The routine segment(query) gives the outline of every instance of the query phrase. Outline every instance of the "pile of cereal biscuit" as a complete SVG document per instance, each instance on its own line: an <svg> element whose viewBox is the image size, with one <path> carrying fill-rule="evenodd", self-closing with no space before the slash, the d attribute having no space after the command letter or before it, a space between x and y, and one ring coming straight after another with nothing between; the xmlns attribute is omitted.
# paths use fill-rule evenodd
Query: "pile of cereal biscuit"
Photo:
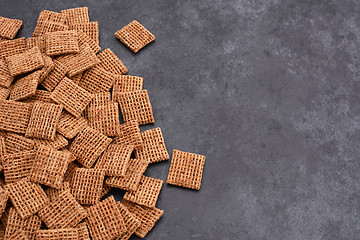
<svg viewBox="0 0 360 240"><path fill-rule="evenodd" d="M63 10L59 13L45 10L40 13L33 36L27 39L15 37L22 24L21 20L0 17L0 217L0 239L75 239L129 239L134 233L143 239L165 212L155 207L164 181L144 175L148 165L169 159L160 127L140 132L140 125L154 123L153 111L148 92L143 90L143 77L127 75L128 70L121 60L108 48L100 52L98 23L90 21L87 7ZM168 184L199 190L201 182L205 157L197 154L174 150L167 180ZM134 21L115 33L116 37L135 53L154 40L154 35L138 22ZM116 202L113 196L108 196L111 188L124 189L126 193L121 201ZM120 114L124 120L120 124Z"/></svg>

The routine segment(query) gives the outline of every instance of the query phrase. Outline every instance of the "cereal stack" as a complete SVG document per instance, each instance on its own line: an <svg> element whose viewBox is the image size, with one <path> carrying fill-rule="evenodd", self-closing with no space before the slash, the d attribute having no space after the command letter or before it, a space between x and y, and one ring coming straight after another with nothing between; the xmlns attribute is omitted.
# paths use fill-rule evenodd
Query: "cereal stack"
<svg viewBox="0 0 360 240"><path fill-rule="evenodd" d="M98 23L90 21L87 7L63 10L59 13L45 10L41 12L32 37L14 39L23 21L0 17L0 169L3 173L0 179L0 239L91 239L129 239L133 233L143 239L165 212L155 207L164 181L143 175L149 164L169 159L161 129L155 128L141 132L139 126L155 122L148 91L143 89L143 77L124 75L129 71L120 59L108 48L100 52ZM205 158L201 155L174 150L167 183L199 190ZM154 36L136 20L114 34L117 38L135 53L154 40ZM113 196L103 199L112 187L127 191L121 202L116 202ZM125 123L120 123L120 113Z"/></svg>

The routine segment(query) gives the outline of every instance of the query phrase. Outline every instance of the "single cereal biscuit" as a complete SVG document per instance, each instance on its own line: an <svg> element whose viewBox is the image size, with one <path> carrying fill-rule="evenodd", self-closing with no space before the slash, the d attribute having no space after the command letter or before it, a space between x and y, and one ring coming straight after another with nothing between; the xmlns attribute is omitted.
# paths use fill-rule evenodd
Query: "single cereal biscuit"
<svg viewBox="0 0 360 240"><path fill-rule="evenodd" d="M93 240L113 239L122 235L126 230L123 218L113 196L106 199L87 209L88 216L86 220L89 227L90 233Z"/></svg>
<svg viewBox="0 0 360 240"><path fill-rule="evenodd" d="M50 56L66 54L74 53L78 53L80 51L78 43L78 36L77 32L72 30L73 31L60 31L47 33L45 34L46 54Z"/></svg>
<svg viewBox="0 0 360 240"><path fill-rule="evenodd" d="M31 113L32 105L32 104L18 102L6 100L0 100L0 130L15 132L16 133L20 133L24 134L26 131L29 121Z"/></svg>
<svg viewBox="0 0 360 240"><path fill-rule="evenodd" d="M71 194L69 189L61 192L56 199L42 209L38 213L39 217L43 220L47 227L51 229L74 227L80 222L87 216L86 212L84 209L76 200Z"/></svg>
<svg viewBox="0 0 360 240"><path fill-rule="evenodd" d="M35 145L34 141L16 133L8 132L5 137L5 145L6 153L9 154L15 153L23 151L28 151L33 150Z"/></svg>
<svg viewBox="0 0 360 240"><path fill-rule="evenodd" d="M113 88L113 100L116 101L118 100L118 96L120 93L127 92L139 91L143 89L143 79L142 77L126 75L121 75L115 82Z"/></svg>
<svg viewBox="0 0 360 240"><path fill-rule="evenodd" d="M78 237L77 229L73 228L63 228L59 229L41 230L38 230L36 233L36 240L76 240L80 239Z"/></svg>
<svg viewBox="0 0 360 240"><path fill-rule="evenodd" d="M173 153L171 163L167 180L167 183L170 184L193 189L199 190L200 188L202 177L203 169L205 161L205 156L200 155L192 153L184 152L177 150L173 150Z"/></svg>
<svg viewBox="0 0 360 240"><path fill-rule="evenodd" d="M92 167L97 159L110 143L112 139L107 137L101 133L95 130L90 127L86 127L78 134L70 146L69 151L73 153L77 157L77 161L83 165L84 167L88 168Z"/></svg>
<svg viewBox="0 0 360 240"><path fill-rule="evenodd" d="M6 57L6 61L8 66L9 71L11 76L14 76L33 71L34 70L38 69L44 66L44 61L40 50L36 47L33 48L28 50L23 53Z"/></svg>
<svg viewBox="0 0 360 240"><path fill-rule="evenodd" d="M66 138L61 135L57 133L56 132L54 141L41 139L33 138L32 140L34 141L35 145L42 145L50 147L58 150L59 149L66 147L68 144L68 142Z"/></svg>
<svg viewBox="0 0 360 240"><path fill-rule="evenodd" d="M66 21L67 25L72 25L72 24L88 22L91 20L89 20L88 7L81 7L77 8L74 8L63 10L60 12L66 16Z"/></svg>
<svg viewBox="0 0 360 240"><path fill-rule="evenodd" d="M169 155L166 148L162 133L160 128L154 128L140 133L143 140L143 144L142 148L136 150L135 153L136 158L143 159L149 162L150 163L152 163L169 159Z"/></svg>
<svg viewBox="0 0 360 240"><path fill-rule="evenodd" d="M54 68L44 79L41 83L42 86L49 91L53 91L55 88L64 77L65 77L67 70L66 66L62 63L56 60L54 60Z"/></svg>
<svg viewBox="0 0 360 240"><path fill-rule="evenodd" d="M87 91L73 82L73 81L65 77L58 85L52 93L50 98L59 104L64 106L65 110L66 110L70 113L76 117L80 117L82 113L86 107L90 102L93 96Z"/></svg>
<svg viewBox="0 0 360 240"><path fill-rule="evenodd" d="M128 70L121 60L112 52L110 48L108 48L97 54L97 56L100 61L99 66L110 72L114 74L120 75L125 74L129 71Z"/></svg>
<svg viewBox="0 0 360 240"><path fill-rule="evenodd" d="M148 162L144 160L140 159L130 159L128 165L128 167L125 173L125 177L108 177L105 182L106 185L117 188L124 189L122 190L136 191L138 187L140 181L143 174L146 170L148 166Z"/></svg>
<svg viewBox="0 0 360 240"><path fill-rule="evenodd" d="M32 36L35 37L43 36L47 33L49 32L62 31L68 30L68 28L65 24L60 22L56 22L52 21L39 19L38 21L35 29Z"/></svg>
<svg viewBox="0 0 360 240"><path fill-rule="evenodd" d="M85 110L84 115L84 117L88 118L88 115L89 109L97 107L108 104L112 103L111 102L111 93L109 92L102 92L94 94L93 93L93 97L91 101Z"/></svg>
<svg viewBox="0 0 360 240"><path fill-rule="evenodd" d="M5 239L11 239L10 237L19 229L23 231L28 238L30 240L34 240L36 231L40 229L41 225L41 220L37 215L33 215L25 219L21 219L17 212L16 212L15 208L10 208L5 235Z"/></svg>
<svg viewBox="0 0 360 240"><path fill-rule="evenodd" d="M0 58L4 60L5 60L5 58L10 56L19 54L23 53L27 50L26 41L24 37L23 37L21 38L20 38L12 40L8 40L0 42Z"/></svg>
<svg viewBox="0 0 360 240"><path fill-rule="evenodd" d="M131 154L133 150L133 146L129 145L111 144L110 144L104 152L99 158L94 168L97 169L104 169L105 171L105 175L107 176L124 177L127 169L129 160L130 160Z"/></svg>
<svg viewBox="0 0 360 240"><path fill-rule="evenodd" d="M10 193L6 190L4 190L1 186L0 188L0 216L2 215L5 210Z"/></svg>
<svg viewBox="0 0 360 240"><path fill-rule="evenodd" d="M151 33L142 25L138 22L139 21L134 20L120 30L115 33L115 36L129 48L135 53L137 53L140 49L144 47L151 42L155 40L155 36Z"/></svg>
<svg viewBox="0 0 360 240"><path fill-rule="evenodd" d="M88 122L84 117L80 116L81 117L76 117L65 111L63 111L60 117L60 118L58 126L57 131L65 137L69 139L73 138L81 131L90 124Z"/></svg>
<svg viewBox="0 0 360 240"><path fill-rule="evenodd" d="M28 98L32 96L36 93L37 88L40 77L40 71L36 71L28 75L17 80L13 86L12 86L10 94L10 100L19 101L17 100L22 100Z"/></svg>
<svg viewBox="0 0 360 240"><path fill-rule="evenodd" d="M116 96L118 96L116 100L118 101L122 114L124 121L126 122L130 120L137 120L140 125L151 123L154 123L154 120L152 106L150 102L149 97L147 90L140 90L142 91L137 91L120 93Z"/></svg>
<svg viewBox="0 0 360 240"><path fill-rule="evenodd" d="M8 185L8 183L12 183L24 178L28 177L32 168L34 164L35 157L36 151L32 150L28 151L23 151L11 154L5 154L4 157L3 161L4 173L5 181Z"/></svg>
<svg viewBox="0 0 360 240"><path fill-rule="evenodd" d="M102 92L106 92L110 91L110 90L113 85L115 81L119 76L111 73L102 68L98 66L96 66L86 71L85 71L79 83L79 86L83 88L93 94Z"/></svg>
<svg viewBox="0 0 360 240"><path fill-rule="evenodd" d="M13 19L2 17L0 17L0 36L1 38L10 39L14 39L17 33L21 27L23 23L22 21L17 19Z"/></svg>
<svg viewBox="0 0 360 240"><path fill-rule="evenodd" d="M78 30L76 31L81 32L85 33L88 36L98 45L99 45L99 33L98 22L88 22L84 23L78 23L69 25L69 29L74 30Z"/></svg>
<svg viewBox="0 0 360 240"><path fill-rule="evenodd" d="M140 180L138 187L136 191L127 191L124 196L124 199L130 201L149 207L155 207L161 189L163 184L163 180L153 178L149 177L143 175Z"/></svg>
<svg viewBox="0 0 360 240"><path fill-rule="evenodd" d="M88 109L87 116L89 120L90 126L99 131L107 136L111 137L112 136L116 136L120 134L120 125L119 114L118 103L116 102L111 102L111 103L98 106L90 107Z"/></svg>
<svg viewBox="0 0 360 240"><path fill-rule="evenodd" d="M74 172L70 182L71 188L71 192L76 199L80 204L87 205L93 205L100 201L100 197L105 176L105 172L101 169L93 169L78 168Z"/></svg>
<svg viewBox="0 0 360 240"><path fill-rule="evenodd" d="M116 240L127 240L135 233L136 229L137 229L140 227L141 223L140 221L136 219L136 217L131 213L130 212L125 205L120 202L117 202L117 205L120 211L120 212L124 219L124 221L126 228L126 233L125 233L120 237L116 238Z"/></svg>
<svg viewBox="0 0 360 240"><path fill-rule="evenodd" d="M153 228L155 224L160 218L163 215L164 211L156 208L151 208L144 206L139 205L130 201L122 200L121 202L129 211L129 212L133 214L136 219L140 221L140 226L136 229L135 234L140 237L143 238L146 236L149 231Z"/></svg>
<svg viewBox="0 0 360 240"><path fill-rule="evenodd" d="M5 185L5 187L10 193L10 199L18 214L20 215L21 219L24 219L31 216L36 213L49 203L49 200L41 186L38 184L31 182L26 178L13 183Z"/></svg>
<svg viewBox="0 0 360 240"><path fill-rule="evenodd" d="M139 124L138 124L137 120L131 120L120 125L120 135L113 139L114 144L115 143L127 145L132 145L134 148L134 150L141 148L143 144L143 141L140 132Z"/></svg>
<svg viewBox="0 0 360 240"><path fill-rule="evenodd" d="M67 167L69 162L70 154L66 153L67 152L58 151L50 147L41 145L37 147L37 151L35 157L35 161L30 173L30 180L36 183L42 184L54 188L60 188L62 184Z"/></svg>
<svg viewBox="0 0 360 240"><path fill-rule="evenodd" d="M14 79L15 78L11 76L7 66L5 62L1 58L0 60L0 86L2 87L9 88Z"/></svg>
<svg viewBox="0 0 360 240"><path fill-rule="evenodd" d="M63 106L49 103L44 103L38 102L34 104L31 114L29 123L25 135L26 137L30 137L47 140L54 141L57 127L60 119L60 115L63 109Z"/></svg>

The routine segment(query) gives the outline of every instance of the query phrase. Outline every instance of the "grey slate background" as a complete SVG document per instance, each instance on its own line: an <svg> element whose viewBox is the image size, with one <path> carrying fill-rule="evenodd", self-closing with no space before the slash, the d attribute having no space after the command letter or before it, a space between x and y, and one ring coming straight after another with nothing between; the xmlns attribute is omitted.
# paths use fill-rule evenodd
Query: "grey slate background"
<svg viewBox="0 0 360 240"><path fill-rule="evenodd" d="M101 47L112 49L129 69L129 74L143 76L153 106L156 123L141 130L161 126L169 153L175 148L181 150L207 155L201 191L195 191L164 185L157 206L166 212L146 239L224 239L247 239L251 240L274 239L337 239L360 239L360 184L360 103L360 12L359 1L271 0L218 0L196 1L153 0L57 1L40 0L36 1L0 0L0 16L23 19L24 24L19 36L30 36L35 26L38 15L44 9L58 11L69 7L88 6L91 20L99 22ZM140 21L157 37L156 41L137 54L133 54L113 36L114 32L134 19ZM145 174L166 180L170 161L151 165ZM112 191L120 201L122 191Z"/></svg>

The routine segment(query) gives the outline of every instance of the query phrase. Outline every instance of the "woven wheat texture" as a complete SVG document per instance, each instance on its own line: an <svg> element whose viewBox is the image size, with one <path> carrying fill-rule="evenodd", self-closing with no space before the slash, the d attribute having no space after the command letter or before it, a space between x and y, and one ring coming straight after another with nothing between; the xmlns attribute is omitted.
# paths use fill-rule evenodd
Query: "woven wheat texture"
<svg viewBox="0 0 360 240"><path fill-rule="evenodd" d="M44 68L43 66L40 70L39 68L40 75L39 79L39 83L41 83L48 75L54 68L54 64L52 58L44 54L42 54L42 55L44 62Z"/></svg>
<svg viewBox="0 0 360 240"><path fill-rule="evenodd" d="M40 77L40 73L41 72L37 71L35 72L30 74L24 77L17 80L11 89L10 96L10 100L12 100L16 101L25 99L35 95Z"/></svg>
<svg viewBox="0 0 360 240"><path fill-rule="evenodd" d="M149 231L153 228L155 224L160 218L163 215L164 211L156 208L151 208L144 206L139 205L130 201L122 200L121 202L129 211L129 212L133 214L136 219L140 221L140 226L136 229L135 234L140 237L143 238L146 236Z"/></svg>
<svg viewBox="0 0 360 240"><path fill-rule="evenodd" d="M23 23L22 21L17 19L13 19L2 17L0 17L0 36L1 38L10 39L14 39L17 33L21 27Z"/></svg>
<svg viewBox="0 0 360 240"><path fill-rule="evenodd" d="M36 90L35 94L30 97L23 100L23 102L30 103L34 103L38 102L45 103L56 103L49 97L51 96L51 92L44 90Z"/></svg>
<svg viewBox="0 0 360 240"><path fill-rule="evenodd" d="M123 218L118 208L113 196L111 196L91 207L87 209L88 216L86 220L89 227L90 233L93 240L113 239L122 235L126 230Z"/></svg>
<svg viewBox="0 0 360 240"><path fill-rule="evenodd" d="M66 54L74 53L78 53L80 51L78 43L78 35L76 31L58 31L54 32L46 33L45 36L46 54L50 56Z"/></svg>
<svg viewBox="0 0 360 240"><path fill-rule="evenodd" d="M120 93L127 92L139 91L143 89L143 79L142 77L126 75L121 75L115 82L113 86L113 100L116 101L118 100L119 96L118 96Z"/></svg>
<svg viewBox="0 0 360 240"><path fill-rule="evenodd" d="M41 19L39 19L36 26L32 36L35 37L43 36L47 33L49 32L62 31L68 30L68 27L63 23L57 22Z"/></svg>
<svg viewBox="0 0 360 240"><path fill-rule="evenodd" d="M115 138L114 138L113 142L116 143L127 145L131 145L133 146L135 150L141 148L143 144L143 141L140 133L140 129L137 120L131 120L120 125L120 134Z"/></svg>
<svg viewBox="0 0 360 240"><path fill-rule="evenodd" d="M96 66L86 71L85 71L80 81L79 86L83 87L86 90L93 94L103 92L107 92L110 90L118 76L113 74L98 66Z"/></svg>
<svg viewBox="0 0 360 240"><path fill-rule="evenodd" d="M32 168L34 164L35 157L36 151L32 150L28 151L23 151L11 154L5 154L4 157L3 161L4 173L5 181L8 185L8 183L12 183L24 178L28 177Z"/></svg>
<svg viewBox="0 0 360 240"><path fill-rule="evenodd" d="M47 146L58 150L63 148L67 146L68 144L68 142L66 138L61 135L57 133L56 132L54 141L41 139L33 138L32 139L34 142L36 146L41 145Z"/></svg>
<svg viewBox="0 0 360 240"><path fill-rule="evenodd" d="M44 61L40 50L36 47L33 48L28 50L23 53L18 54L7 57L6 58L7 65L11 76L14 76L33 71L34 70L38 69L44 66Z"/></svg>
<svg viewBox="0 0 360 240"><path fill-rule="evenodd" d="M97 43L91 38L87 35L81 31L78 31L78 40L79 46L83 48L87 47L91 49L92 52L96 54L97 53L101 50L101 46L100 48L99 43Z"/></svg>
<svg viewBox="0 0 360 240"><path fill-rule="evenodd" d="M22 103L13 101L5 100L0 100L0 130L9 131L17 133L22 133L23 135L26 131L29 121L31 113L32 105L27 103Z"/></svg>
<svg viewBox="0 0 360 240"><path fill-rule="evenodd" d="M155 40L155 36L151 33L142 25L141 25L138 21L134 20L120 30L115 33L115 36L129 48L135 53L137 52L151 42Z"/></svg>
<svg viewBox="0 0 360 240"><path fill-rule="evenodd" d="M24 231L20 229L17 229L19 230L15 230L17 231L13 233L8 239L26 240L28 240L28 238Z"/></svg>
<svg viewBox="0 0 360 240"><path fill-rule="evenodd" d="M76 228L78 235L78 239L81 240L90 240L90 236L88 228L86 223L84 222L81 223L76 226Z"/></svg>
<svg viewBox="0 0 360 240"><path fill-rule="evenodd" d="M9 97L10 93L10 89L5 88L0 86L0 100L5 100Z"/></svg>
<svg viewBox="0 0 360 240"><path fill-rule="evenodd" d="M2 215L5 210L9 197L10 193L6 190L4 190L1 186L0 189L0 216Z"/></svg>
<svg viewBox="0 0 360 240"><path fill-rule="evenodd" d="M6 185L5 187L10 193L10 199L18 214L20 215L21 219L24 219L31 216L41 210L45 205L49 203L49 200L41 186L35 183L31 182L26 178L10 184Z"/></svg>
<svg viewBox="0 0 360 240"><path fill-rule="evenodd" d="M98 22L85 22L83 23L78 23L69 25L69 29L74 30L85 33L88 36L98 45L99 45L99 35Z"/></svg>
<svg viewBox="0 0 360 240"><path fill-rule="evenodd" d="M88 122L84 117L80 116L81 117L76 117L65 111L63 111L60 117L60 118L58 126L57 131L65 137L69 139L73 138L81 131L90 124Z"/></svg>
<svg viewBox="0 0 360 240"><path fill-rule="evenodd" d="M135 216L131 213L130 212L125 205L120 202L117 202L117 205L120 211L120 212L124 219L124 221L126 228L126 233L124 233L121 237L115 238L118 240L127 240L135 233L136 229L137 229L140 227L141 223L139 220L137 220Z"/></svg>
<svg viewBox="0 0 360 240"><path fill-rule="evenodd" d="M66 21L67 25L70 25L79 23L90 22L89 18L88 9L87 7L81 7L77 8L74 8L63 10L60 12L66 16Z"/></svg>
<svg viewBox="0 0 360 240"><path fill-rule="evenodd" d="M42 86L49 91L53 91L60 81L65 77L67 70L66 66L62 63L56 60L54 60L54 68L44 79L41 83Z"/></svg>
<svg viewBox="0 0 360 240"><path fill-rule="evenodd" d="M78 240L78 234L76 229L74 228L62 228L60 229L40 230L39 229L36 233L36 240Z"/></svg>
<svg viewBox="0 0 360 240"><path fill-rule="evenodd" d="M70 191L70 186L69 182L63 182L60 188L59 189L51 188L46 189L45 191L47 195L50 200L51 204L59 195L61 193L64 191Z"/></svg>
<svg viewBox="0 0 360 240"><path fill-rule="evenodd" d="M63 23L64 25L66 18L65 14L52 11L47 10L43 10L40 14L38 19L41 19L43 21L47 21Z"/></svg>
<svg viewBox="0 0 360 240"><path fill-rule="evenodd" d="M14 79L15 78L11 76L6 63L2 60L0 58L0 86L2 87L9 88Z"/></svg>
<svg viewBox="0 0 360 240"><path fill-rule="evenodd" d="M8 132L5 137L5 145L6 153L9 154L15 153L23 151L28 151L34 149L35 144L34 141L16 133Z"/></svg>
<svg viewBox="0 0 360 240"><path fill-rule="evenodd" d="M153 178L142 175L139 184L136 191L127 191L124 196L124 199L133 202L149 207L155 207L161 189L163 184L163 180Z"/></svg>
<svg viewBox="0 0 360 240"><path fill-rule="evenodd" d="M1 57L4 61L6 57L7 57L23 53L27 50L26 42L25 38L19 38L17 39L4 41L0 42L0 59Z"/></svg>
<svg viewBox="0 0 360 240"><path fill-rule="evenodd" d="M31 49L35 47L38 47L41 52L41 53L45 53L45 41L44 37L40 37L40 36L38 37L31 37L27 39L26 38L26 43L27 49Z"/></svg>
<svg viewBox="0 0 360 240"><path fill-rule="evenodd" d="M93 97L91 101L85 110L85 117L88 118L88 113L90 108L93 108L104 105L112 103L111 102L111 93L109 92L103 92L99 93L93 94Z"/></svg>
<svg viewBox="0 0 360 240"><path fill-rule="evenodd" d="M89 120L90 124L90 126L99 131L107 136L116 136L120 134L120 125L119 114L118 103L114 102L110 102L112 103L104 104L99 106L89 107L88 109L87 116Z"/></svg>
<svg viewBox="0 0 360 240"><path fill-rule="evenodd" d="M143 142L142 148L136 150L135 153L136 158L143 159L149 162L150 163L152 163L169 159L169 155L166 148L162 133L160 128L155 128L142 132L141 131L141 135Z"/></svg>
<svg viewBox="0 0 360 240"><path fill-rule="evenodd" d="M112 52L110 48L108 48L97 54L97 56L100 61L99 66L110 72L114 74L120 75L125 74L129 71L128 70L121 60Z"/></svg>
<svg viewBox="0 0 360 240"><path fill-rule="evenodd" d="M147 90L138 91L119 93L116 100L117 100L119 104L123 118L125 122L131 120L137 120L140 125L151 123L155 122L154 121L152 106L150 102Z"/></svg>

